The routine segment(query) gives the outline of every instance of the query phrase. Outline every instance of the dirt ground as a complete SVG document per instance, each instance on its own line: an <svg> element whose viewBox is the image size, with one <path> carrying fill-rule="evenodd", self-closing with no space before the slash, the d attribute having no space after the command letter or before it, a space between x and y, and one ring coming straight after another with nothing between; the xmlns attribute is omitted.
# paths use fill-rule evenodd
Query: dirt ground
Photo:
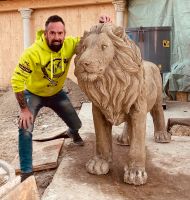
<svg viewBox="0 0 190 200"><path fill-rule="evenodd" d="M190 178L179 174L177 177L167 175L167 174L154 167L151 163L151 158L152 157L148 156L147 166L147 170L150 177L148 183L144 186L137 187L133 186L125 187L124 183L119 190L125 197L126 193L129 199L141 200L145 200L149 199L154 200L160 200L165 199L170 200L185 200L190 199ZM10 163L12 162L15 157L17 153L17 146L18 142L17 139L18 135L17 130L17 122L19 113L19 109L13 93L10 89L9 91L0 96L0 158ZM38 134L46 134L47 131L53 131L59 127L67 127L63 122L53 111L48 108L43 108L40 112L36 120L34 134L33 132L34 136ZM88 101L87 97L84 94L75 83L68 79L67 78L65 90L68 92L68 95L77 111L79 111L82 103ZM56 169L51 170L47 170L39 172L35 172L35 176L38 188L41 196L46 188L50 184L55 173ZM64 146L60 153L59 160L59 164L63 157L69 154L74 157L78 156L78 147L72 146ZM85 150L92 148L93 144L94 138L91 138L85 146L80 152L81 160L79 165L91 155ZM115 155L121 155L114 158L116 159L115 163L121 163L118 165L114 167L116 168L121 167L122 165L124 155L121 154L122 151L120 146L117 145L117 149L114 144L115 151L114 149ZM110 172L108 176L109 181L115 181L115 187L118 188L117 181L121 182L121 180L115 180L115 176L117 171L121 172L118 177L122 180L122 169ZM80 172L82 166L78 166L76 170L67 173L73 173L73 177L77 177ZM103 177L100 176L97 180L101 182L102 184L106 184ZM89 181L95 181L94 176L86 175L89 176ZM174 129L180 130L184 131L178 127ZM104 192L111 192L108 186L108 190ZM164 199L162 194L164 192Z"/></svg>

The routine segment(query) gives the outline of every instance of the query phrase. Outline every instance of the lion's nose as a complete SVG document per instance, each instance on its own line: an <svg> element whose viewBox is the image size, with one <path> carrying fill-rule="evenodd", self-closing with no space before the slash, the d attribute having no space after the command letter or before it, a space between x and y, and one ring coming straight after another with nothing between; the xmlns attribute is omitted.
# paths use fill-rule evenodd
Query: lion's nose
<svg viewBox="0 0 190 200"><path fill-rule="evenodd" d="M91 63L91 61L85 61L81 63L85 66L89 66Z"/></svg>

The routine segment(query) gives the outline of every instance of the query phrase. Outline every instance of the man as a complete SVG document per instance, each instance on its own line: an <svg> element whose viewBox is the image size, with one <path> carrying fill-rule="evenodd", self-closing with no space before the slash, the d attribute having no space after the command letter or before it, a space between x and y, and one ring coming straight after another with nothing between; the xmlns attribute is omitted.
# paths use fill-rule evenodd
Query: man
<svg viewBox="0 0 190 200"><path fill-rule="evenodd" d="M62 18L56 15L53 15L48 18L45 24L45 31L38 31L36 37L35 43L25 50L20 59L19 62L14 71L11 81L13 89L21 110L19 120L19 137L18 142L21 173L21 181L24 181L28 177L33 174L32 167L32 134L35 119L40 109L45 106L53 109L69 128L65 133L65 137L67 136L73 139L73 142L78 145L84 145L84 143L78 132L81 127L81 122L75 110L69 100L66 94L62 89L66 79L71 59L74 54L76 46L80 39L77 37L65 37L66 33L65 24ZM99 20L100 23L110 22L110 18L102 15Z"/></svg>

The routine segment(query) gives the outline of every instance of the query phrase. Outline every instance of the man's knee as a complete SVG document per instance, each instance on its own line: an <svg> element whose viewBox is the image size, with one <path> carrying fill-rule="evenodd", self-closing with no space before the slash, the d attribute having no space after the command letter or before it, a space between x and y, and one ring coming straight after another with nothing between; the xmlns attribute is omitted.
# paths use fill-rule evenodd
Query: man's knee
<svg viewBox="0 0 190 200"><path fill-rule="evenodd" d="M19 137L32 138L32 133L30 130L29 132L27 128L27 130L19 128Z"/></svg>

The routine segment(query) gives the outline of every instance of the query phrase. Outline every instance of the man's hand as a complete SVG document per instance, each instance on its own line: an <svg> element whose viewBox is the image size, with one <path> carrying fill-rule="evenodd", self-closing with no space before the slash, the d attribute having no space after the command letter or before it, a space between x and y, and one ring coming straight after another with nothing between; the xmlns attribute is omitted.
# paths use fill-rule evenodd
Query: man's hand
<svg viewBox="0 0 190 200"><path fill-rule="evenodd" d="M19 122L19 128L27 129L28 128L33 124L34 119L32 114L28 108L27 107L23 109L21 109L19 120L18 124Z"/></svg>
<svg viewBox="0 0 190 200"><path fill-rule="evenodd" d="M29 111L26 101L25 103L24 93L22 90L21 92L15 93L16 98L20 106L20 108L21 110L18 125L19 123L19 128L23 128L25 129L29 128L34 121L34 119L33 115L30 110Z"/></svg>
<svg viewBox="0 0 190 200"><path fill-rule="evenodd" d="M110 17L108 16L102 15L101 17L100 15L99 22L100 23L105 23L112 22Z"/></svg>

